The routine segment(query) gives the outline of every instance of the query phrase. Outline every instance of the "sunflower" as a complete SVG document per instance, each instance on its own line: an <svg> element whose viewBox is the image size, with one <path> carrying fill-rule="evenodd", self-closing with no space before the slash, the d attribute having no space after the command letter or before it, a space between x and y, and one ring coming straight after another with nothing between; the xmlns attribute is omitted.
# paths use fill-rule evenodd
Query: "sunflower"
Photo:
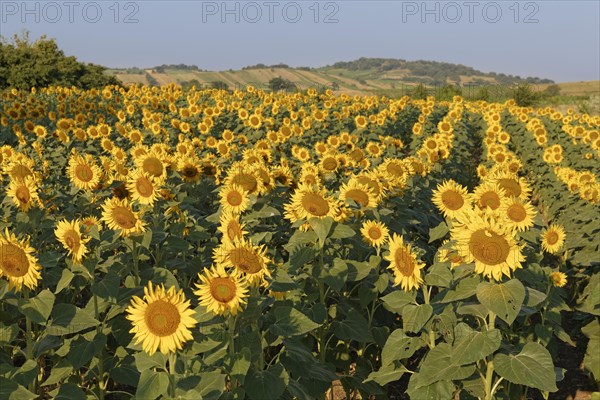
<svg viewBox="0 0 600 400"><path fill-rule="evenodd" d="M497 184L499 188L504 189L506 197L518 197L524 200L528 199L531 194L531 188L524 178L518 177L514 174L506 173L498 173L489 179L491 182Z"/></svg>
<svg viewBox="0 0 600 400"><path fill-rule="evenodd" d="M6 193L11 199L14 205L22 211L26 212L36 204L41 205L41 203L37 191L37 187L32 176L27 176L26 178L13 180L11 179Z"/></svg>
<svg viewBox="0 0 600 400"><path fill-rule="evenodd" d="M389 269L393 271L394 275L394 286L400 285L404 291L411 291L413 288L418 289L423 282L421 275L421 269L426 265L416 259L418 258L413 251L410 244L405 244L402 237L394 233L389 243L389 254L384 258L390 262Z"/></svg>
<svg viewBox="0 0 600 400"><path fill-rule="evenodd" d="M166 290L162 284L153 288L152 282L148 282L148 286L144 287L144 298L142 299L137 296L133 296L131 303L125 311L129 314L125 317L132 322L133 327L129 332L135 334L134 339L136 344L142 343L143 350L152 356L158 349L163 355L182 349L183 343L193 339L190 329L194 328L198 322L193 318L194 312L190 307L190 301L186 300L182 290L176 291L174 286Z"/></svg>
<svg viewBox="0 0 600 400"><path fill-rule="evenodd" d="M103 211L101 220L108 226L108 228L121 231L121 236L127 236L132 233L140 233L145 231L145 227L137 212L134 212L126 199L111 198L113 199L107 199L102 206Z"/></svg>
<svg viewBox="0 0 600 400"><path fill-rule="evenodd" d="M7 227L4 235L0 234L0 277L4 276L8 279L9 289L14 288L18 291L21 291L23 284L30 289L35 289L41 276L40 272L41 268L36 257L33 254L36 250L30 246L27 239L19 241L17 237L9 232Z"/></svg>
<svg viewBox="0 0 600 400"><path fill-rule="evenodd" d="M59 221L54 232L56 237L59 241L72 257L73 263L80 263L88 251L86 244L91 238L83 238L81 234L81 224L79 220L69 221L64 219Z"/></svg>
<svg viewBox="0 0 600 400"><path fill-rule="evenodd" d="M69 160L67 173L72 183L78 188L84 190L91 190L99 185L101 176L101 170L96 164L93 157L90 155L81 156L76 153L73 153Z"/></svg>
<svg viewBox="0 0 600 400"><path fill-rule="evenodd" d="M198 274L201 283L196 284L197 290L193 292L198 296L200 305L204 306L215 315L220 315L224 316L228 313L233 316L242 310L242 306L247 303L248 291L248 287L246 281L237 270L230 272L226 272L222 266L217 266L210 269L205 269L204 274Z"/></svg>
<svg viewBox="0 0 600 400"><path fill-rule="evenodd" d="M347 184L343 184L340 188L340 199L344 201L352 200L358 205L363 208L372 208L377 207L378 201L377 197L373 193L370 187L365 184L361 184L355 181L353 182L351 181Z"/></svg>
<svg viewBox="0 0 600 400"><path fill-rule="evenodd" d="M542 232L541 237L542 239L541 244L543 249L547 252L552 254L556 254L560 250L564 243L566 235L564 229L561 225L557 224L551 224L547 229Z"/></svg>
<svg viewBox="0 0 600 400"><path fill-rule="evenodd" d="M198 182L200 179L202 174L200 162L194 158L185 156L179 159L177 163L177 171L181 177L185 182L191 183Z"/></svg>
<svg viewBox="0 0 600 400"><path fill-rule="evenodd" d="M517 197L513 197L503 200L503 203L499 210L500 217L504 219L504 222L508 224L508 226L519 231L523 231L531 228L534 224L533 218L536 216L537 212L530 202L521 199Z"/></svg>
<svg viewBox="0 0 600 400"><path fill-rule="evenodd" d="M239 214L243 212L249 207L249 203L248 192L241 186L235 184L231 184L223 187L220 191L220 202L224 210L232 213Z"/></svg>
<svg viewBox="0 0 600 400"><path fill-rule="evenodd" d="M271 276L267 266L270 261L266 255L266 249L262 246L256 246L244 238L243 240L237 241L230 243L223 243L215 249L214 256L216 264L225 268L233 267L238 271L245 275L249 285L254 286L259 286L266 276Z"/></svg>
<svg viewBox="0 0 600 400"><path fill-rule="evenodd" d="M263 190L263 184L261 179L257 175L256 171L251 166L240 163L234 163L229 169L224 182L226 186L237 185L241 186L248 194L252 194L261 193Z"/></svg>
<svg viewBox="0 0 600 400"><path fill-rule="evenodd" d="M166 166L161 156L155 152L151 152L135 158L135 163L137 167L142 169L145 172L156 178L162 178L166 177Z"/></svg>
<svg viewBox="0 0 600 400"><path fill-rule="evenodd" d="M432 201L441 212L448 218L454 218L459 213L464 211L470 207L467 189L461 185L450 179L451 180L445 180L442 184L438 184L436 190L433 191Z"/></svg>
<svg viewBox="0 0 600 400"><path fill-rule="evenodd" d="M157 200L160 187L160 181L142 170L138 169L132 173L127 182L126 187L129 193L131 193L132 200L144 205L152 205Z"/></svg>
<svg viewBox="0 0 600 400"><path fill-rule="evenodd" d="M362 223L361 232L364 241L370 245L376 248L380 247L388 241L389 237L389 231L387 227L382 222L376 221L368 220Z"/></svg>
<svg viewBox="0 0 600 400"><path fill-rule="evenodd" d="M333 217L337 214L337 210L338 206L335 200L326 195L325 189L319 187L315 185L310 185L300 184L291 197L291 202L285 205L285 216L293 222L295 222L300 219L308 219L314 217L322 219L328 216Z"/></svg>
<svg viewBox="0 0 600 400"><path fill-rule="evenodd" d="M551 273L550 272L549 278L550 276L551 283L556 287L563 287L565 286L567 282L567 275L561 272L556 271Z"/></svg>
<svg viewBox="0 0 600 400"><path fill-rule="evenodd" d="M503 274L509 277L512 271L522 267L520 263L525 260L521 252L521 247L516 242L510 228L490 217L485 218L473 211L460 216L459 223L453 227L451 237L457 243L456 247L459 254L463 259L465 263L475 263L475 272L500 282Z"/></svg>
<svg viewBox="0 0 600 400"><path fill-rule="evenodd" d="M220 217L220 225L218 229L223 235L223 243L231 243L235 241L243 240L245 234L248 234L244 229L244 224L241 223L238 215L233 213L229 211L224 211Z"/></svg>

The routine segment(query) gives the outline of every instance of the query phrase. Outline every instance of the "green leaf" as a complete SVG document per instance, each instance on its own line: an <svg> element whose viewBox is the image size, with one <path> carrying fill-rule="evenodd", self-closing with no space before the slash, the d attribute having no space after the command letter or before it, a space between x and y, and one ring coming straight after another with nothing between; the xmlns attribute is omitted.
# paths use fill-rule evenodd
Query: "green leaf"
<svg viewBox="0 0 600 400"><path fill-rule="evenodd" d="M379 385L383 386L391 382L398 381L403 374L408 371L403 365L396 367L392 364L384 366L377 371L371 372L368 376L363 382L375 381Z"/></svg>
<svg viewBox="0 0 600 400"><path fill-rule="evenodd" d="M579 305L578 310L592 314L600 317L600 273L595 273L597 274L592 275L588 284L583 291L578 300Z"/></svg>
<svg viewBox="0 0 600 400"><path fill-rule="evenodd" d="M60 303L53 308L50 320L46 329L46 333L48 334L57 336L66 335L79 332L88 328L97 326L99 322L84 311L73 305Z"/></svg>
<svg viewBox="0 0 600 400"><path fill-rule="evenodd" d="M88 363L95 355L101 352L106 343L107 337L101 333L96 335L92 341L87 340L81 335L71 342L71 347L67 356L67 358L75 370L77 370Z"/></svg>
<svg viewBox="0 0 600 400"><path fill-rule="evenodd" d="M525 345L520 353L515 356L504 354L498 354L493 358L495 372L508 381L516 384L520 384L546 391L553 392L558 390L555 383L555 374L554 367L550 353L544 347L537 343L531 342Z"/></svg>
<svg viewBox="0 0 600 400"><path fill-rule="evenodd" d="M365 278L373 269L372 263L353 261L355 260L351 260L345 261L337 258L334 260L334 264L340 261L345 262L347 266L348 270L348 276L347 281L359 281Z"/></svg>
<svg viewBox="0 0 600 400"><path fill-rule="evenodd" d="M246 375L250 367L251 363L251 353L249 348L243 348L235 354L231 371L231 375L243 384Z"/></svg>
<svg viewBox="0 0 600 400"><path fill-rule="evenodd" d="M382 349L382 367L390 365L395 361L411 357L421 346L421 341L419 337L408 337L402 329L396 329L391 333Z"/></svg>
<svg viewBox="0 0 600 400"><path fill-rule="evenodd" d="M276 320L276 321L270 328L270 332L278 336L288 337L305 334L315 329L320 326L308 317L298 310L289 306L281 306L273 308L272 312Z"/></svg>
<svg viewBox="0 0 600 400"><path fill-rule="evenodd" d="M59 293L64 289L68 287L74 276L74 274L68 269L66 268L62 270L61 277L58 283L54 293L57 294Z"/></svg>
<svg viewBox="0 0 600 400"><path fill-rule="evenodd" d="M197 387L201 396L203 400L214 400L218 399L220 395L224 392L226 384L225 382L227 375L223 374L219 370L213 371L199 374L201 378L200 383Z"/></svg>
<svg viewBox="0 0 600 400"><path fill-rule="evenodd" d="M136 353L134 356L135 360L135 365L139 371L143 371L152 368L159 368L164 369L166 365L166 356L159 352L156 352L151 356L144 351Z"/></svg>
<svg viewBox="0 0 600 400"><path fill-rule="evenodd" d="M496 329L490 331L480 332L473 330L466 324L461 322L454 328L454 337L453 354L452 359L455 364L460 365L464 365L472 363L482 359L496 351L500 346L502 337L500 331Z"/></svg>
<svg viewBox="0 0 600 400"><path fill-rule="evenodd" d="M477 288L480 282L481 282L481 278L477 275L473 275L466 278L461 279L454 288L448 289L441 292L435 297L433 301L437 301L443 303L449 303L454 302L460 300L466 299L476 294Z"/></svg>
<svg viewBox="0 0 600 400"><path fill-rule="evenodd" d="M452 279L452 274L449 267L447 263L436 263L429 268L425 276L425 284L432 286L436 286L445 288L449 287Z"/></svg>
<svg viewBox="0 0 600 400"><path fill-rule="evenodd" d="M8 400L27 400L34 399L38 397L36 394L29 392L26 388L11 380L0 376L0 398Z"/></svg>
<svg viewBox="0 0 600 400"><path fill-rule="evenodd" d="M372 342L374 339L368 327L368 321L363 317L361 313L355 310L350 310L343 321L334 321L332 325L334 334L339 338L343 340L354 340L360 342Z"/></svg>
<svg viewBox="0 0 600 400"><path fill-rule="evenodd" d="M460 380L468 378L475 370L475 366L460 366L453 362L453 356L452 347L446 343L440 343L428 353L421 365L418 373L419 377L415 389L427 386L439 381L450 380Z"/></svg>
<svg viewBox="0 0 600 400"><path fill-rule="evenodd" d="M406 332L418 333L421 329L428 321L432 315L433 309L430 304L426 304L416 305L408 304L403 308L402 315L403 327Z"/></svg>
<svg viewBox="0 0 600 400"><path fill-rule="evenodd" d="M505 283L496 284L487 282L483 282L478 285L476 294L479 301L500 318L510 325L517 316L525 298L525 289L521 282L515 278Z"/></svg>
<svg viewBox="0 0 600 400"><path fill-rule="evenodd" d="M105 276L100 282L93 284L91 288L93 293L101 298L112 302L116 302L120 284L120 277L116 273L111 270Z"/></svg>
<svg viewBox="0 0 600 400"><path fill-rule="evenodd" d="M415 296L413 292L406 292L402 290L396 290L381 298L384 303L384 307L390 311L399 314L401 314L404 307L409 304L415 303Z"/></svg>
<svg viewBox="0 0 600 400"><path fill-rule="evenodd" d="M141 372L140 378L137 387L136 398L142 400L153 400L165 393L169 384L169 376L164 372L158 372L148 369Z"/></svg>
<svg viewBox="0 0 600 400"><path fill-rule="evenodd" d="M592 372L596 381L600 381L600 351L597 350L600 348L600 324L597 319L595 319L581 329L585 336L589 338L589 342L588 342L585 356L583 361L585 368Z"/></svg>
<svg viewBox="0 0 600 400"><path fill-rule="evenodd" d="M409 386L407 392L411 399L443 400L452 399L455 389L454 385L451 381L447 380L438 381L429 385L421 386L416 386L420 384L420 374L413 374L409 382Z"/></svg>
<svg viewBox="0 0 600 400"><path fill-rule="evenodd" d="M297 284L286 271L280 268L275 271L273 279L270 284L269 289L273 291L280 292L285 292L299 288Z"/></svg>
<svg viewBox="0 0 600 400"><path fill-rule="evenodd" d="M246 377L245 384L245 388L248 395L252 400L277 399L283 394L289 381L288 376L284 368L281 364L276 364L263 371L258 371L253 368Z"/></svg>
<svg viewBox="0 0 600 400"><path fill-rule="evenodd" d="M308 262L313 262L316 256L317 252L314 247L300 246L290 253L290 267L293 269L299 269L304 267Z"/></svg>
<svg viewBox="0 0 600 400"><path fill-rule="evenodd" d="M348 265L344 262L334 262L333 267L325 270L322 277L325 283L338 292L343 288L345 283L348 276Z"/></svg>
<svg viewBox="0 0 600 400"><path fill-rule="evenodd" d="M61 385L57 395L53 398L56 400L86 400L87 398L85 392L77 385L73 383L65 383Z"/></svg>
<svg viewBox="0 0 600 400"><path fill-rule="evenodd" d="M314 217L307 220L316 234L319 240L319 247L323 247L323 245L331 230L333 223L333 219L330 217L326 217L322 219Z"/></svg>
<svg viewBox="0 0 600 400"><path fill-rule="evenodd" d="M60 359L57 364L52 367L51 372L48 378L42 383L42 387L56 384L67 378L73 370L73 368L70 364L66 359Z"/></svg>
<svg viewBox="0 0 600 400"><path fill-rule="evenodd" d="M546 294L537 290L527 287L525 287L525 294L524 305L528 307L536 307L546 299Z"/></svg>
<svg viewBox="0 0 600 400"><path fill-rule="evenodd" d="M343 239L352 237L356 234L355 230L345 224L337 223L331 235L332 240L333 239Z"/></svg>
<svg viewBox="0 0 600 400"><path fill-rule="evenodd" d="M429 242L427 243L432 243L433 241L441 239L446 236L449 232L449 228L445 222L441 222L438 226L429 230Z"/></svg>
<svg viewBox="0 0 600 400"><path fill-rule="evenodd" d="M19 308L22 313L36 323L41 324L45 324L52 310L56 296L49 290L45 289L38 294L36 297L30 298L28 302L23 299L19 299Z"/></svg>

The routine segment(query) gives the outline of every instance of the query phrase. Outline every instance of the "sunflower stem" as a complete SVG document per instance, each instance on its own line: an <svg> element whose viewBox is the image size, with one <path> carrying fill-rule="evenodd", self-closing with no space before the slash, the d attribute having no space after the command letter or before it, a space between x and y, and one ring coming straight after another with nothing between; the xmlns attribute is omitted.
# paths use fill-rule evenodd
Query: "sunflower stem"
<svg viewBox="0 0 600 400"><path fill-rule="evenodd" d="M423 295L425 304L429 304L430 303L430 299L431 289L427 285L423 285L422 288ZM434 331L430 329L428 332L429 338L429 344L428 344L430 348L431 349L435 348L436 344L435 342L436 336Z"/></svg>
<svg viewBox="0 0 600 400"><path fill-rule="evenodd" d="M103 349L101 349L98 355L98 381L99 399L104 400L105 392L104 394L105 386L104 380L103 357ZM94 293L93 297L94 301L94 306L95 316L96 320L100 321L99 314L98 299L96 294ZM101 334L103 324L102 323L97 326L97 335Z"/></svg>
<svg viewBox="0 0 600 400"><path fill-rule="evenodd" d="M169 369L170 397L174 399L176 396L176 380L175 376L176 372L175 371L176 359L177 355L176 352L169 352L169 357L168 361L169 365Z"/></svg>
<svg viewBox="0 0 600 400"><path fill-rule="evenodd" d="M134 272L135 284L137 286L139 286L141 281L140 279L139 272L139 266L137 242L134 240L132 240L133 248L133 252L132 250L133 256L133 268Z"/></svg>
<svg viewBox="0 0 600 400"><path fill-rule="evenodd" d="M490 359L487 364L485 380L484 384L485 394L485 400L493 400L493 396L495 389L492 388L494 369L493 361ZM495 321L496 317L495 312L489 311L488 318L489 318L488 325L488 331L495 328Z"/></svg>
<svg viewBox="0 0 600 400"><path fill-rule="evenodd" d="M324 323L319 328L319 359L322 364L324 364L326 360L326 350L327 346L325 326L327 322L327 316L326 314ZM319 298L322 305L326 307L325 294L325 288L323 280L319 278L318 282L319 290ZM324 268L324 243L320 246L319 255L319 273L321 274Z"/></svg>
<svg viewBox="0 0 600 400"><path fill-rule="evenodd" d="M30 318L26 315L26 347L25 352L28 360L34 360L33 353L32 327ZM29 391L35 393L36 379L35 376L32 381L29 383L28 387ZM24 298L27 304L29 301L29 289L25 287L24 292Z"/></svg>
<svg viewBox="0 0 600 400"><path fill-rule="evenodd" d="M235 335L236 321L237 317L233 316L234 315L229 314L228 318L229 332L228 330L229 336L229 353L233 369L233 365L236 352L235 351ZM232 388L232 392L238 385L237 379L232 376L231 377Z"/></svg>

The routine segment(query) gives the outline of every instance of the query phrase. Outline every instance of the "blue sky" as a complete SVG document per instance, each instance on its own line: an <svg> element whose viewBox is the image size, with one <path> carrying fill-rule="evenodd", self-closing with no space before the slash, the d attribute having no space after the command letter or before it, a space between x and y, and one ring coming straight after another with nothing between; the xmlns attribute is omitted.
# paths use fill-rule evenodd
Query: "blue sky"
<svg viewBox="0 0 600 400"><path fill-rule="evenodd" d="M352 1L287 1L270 0L248 1L84 1L72 0L42 1L0 0L0 34L6 37L27 28L34 38L44 34L55 39L66 54L76 56L79 60L114 67L145 67L174 63L195 64L204 69L214 70L235 69L258 63L273 64L281 62L294 66L316 67L363 57L374 57L433 60L464 64L486 72L493 71L517 75L548 78L559 81L600 80L600 1Z"/></svg>

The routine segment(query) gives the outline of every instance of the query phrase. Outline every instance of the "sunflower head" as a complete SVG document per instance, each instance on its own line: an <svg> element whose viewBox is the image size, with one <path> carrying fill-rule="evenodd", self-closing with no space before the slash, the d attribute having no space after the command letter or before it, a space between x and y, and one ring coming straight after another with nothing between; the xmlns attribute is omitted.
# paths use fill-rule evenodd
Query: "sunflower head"
<svg viewBox="0 0 600 400"><path fill-rule="evenodd" d="M269 259L266 255L266 249L262 246L253 245L250 241L243 239L244 240L235 241L231 243L224 243L215 249L214 256L217 265L226 268L233 268L246 277L249 285L256 286L260 285L266 277L270 277L271 274L268 268Z"/></svg>
<svg viewBox="0 0 600 400"><path fill-rule="evenodd" d="M221 315L225 316L226 314L235 315L243 309L243 305L247 304L248 290L248 286L245 278L236 270L228 272L221 266L215 266L210 269L205 269L204 273L199 275L200 283L196 285L197 289L194 293L199 297L199 303L207 308L207 310L217 315Z"/></svg>
<svg viewBox="0 0 600 400"><path fill-rule="evenodd" d="M15 288L16 291L21 291L23 284L30 289L35 289L41 276L40 272L41 268L36 257L32 254L36 251L29 244L28 240L19 240L15 235L10 233L7 228L4 235L0 234L0 277L5 276L8 280L9 288Z"/></svg>
<svg viewBox="0 0 600 400"><path fill-rule="evenodd" d="M390 263L389 268L394 274L394 286L400 285L404 291L409 291L413 289L418 289L423 282L421 275L421 269L426 265L419 261L410 244L405 244L401 235L393 234L389 244L389 254L385 257Z"/></svg>
<svg viewBox="0 0 600 400"><path fill-rule="evenodd" d="M120 230L122 236L127 236L133 233L140 233L145 231L144 224L138 213L133 211L128 201L125 199L111 198L113 199L107 199L102 206L103 211L102 220L110 229Z"/></svg>
<svg viewBox="0 0 600 400"><path fill-rule="evenodd" d="M131 321L133 326L130 332L135 334L134 339L136 344L141 343L144 351L151 355L158 350L163 354L173 353L182 349L184 343L193 339L190 329L195 327L197 323L193 316L194 312L190 307L190 301L186 300L182 290L176 291L174 286L167 290L161 285L154 287L150 281L144 289L144 298L133 297L129 306L126 310L126 318Z"/></svg>
<svg viewBox="0 0 600 400"><path fill-rule="evenodd" d="M452 180L447 180L440 184L439 184L433 194L432 200L438 209L443 213L445 217L452 218L456 216L459 213L470 207L470 202L469 202L467 189Z"/></svg>
<svg viewBox="0 0 600 400"><path fill-rule="evenodd" d="M549 275L552 285L556 287L563 287L565 286L567 282L567 278L566 274L563 273L558 271L554 271Z"/></svg>
<svg viewBox="0 0 600 400"><path fill-rule="evenodd" d="M360 231L364 241L370 245L374 247L379 248L388 241L389 237L389 231L387 227L382 222L376 221L368 220L363 223Z"/></svg>
<svg viewBox="0 0 600 400"><path fill-rule="evenodd" d="M91 239L82 237L81 232L81 224L79 220L69 221L65 219L59 221L55 230L55 235L59 241L72 257L74 263L80 263L88 250L85 244Z"/></svg>
<svg viewBox="0 0 600 400"><path fill-rule="evenodd" d="M547 252L552 254L556 254L562 247L564 243L566 235L564 228L560 224L552 223L547 229L542 232L542 238L541 244L543 249Z"/></svg>

